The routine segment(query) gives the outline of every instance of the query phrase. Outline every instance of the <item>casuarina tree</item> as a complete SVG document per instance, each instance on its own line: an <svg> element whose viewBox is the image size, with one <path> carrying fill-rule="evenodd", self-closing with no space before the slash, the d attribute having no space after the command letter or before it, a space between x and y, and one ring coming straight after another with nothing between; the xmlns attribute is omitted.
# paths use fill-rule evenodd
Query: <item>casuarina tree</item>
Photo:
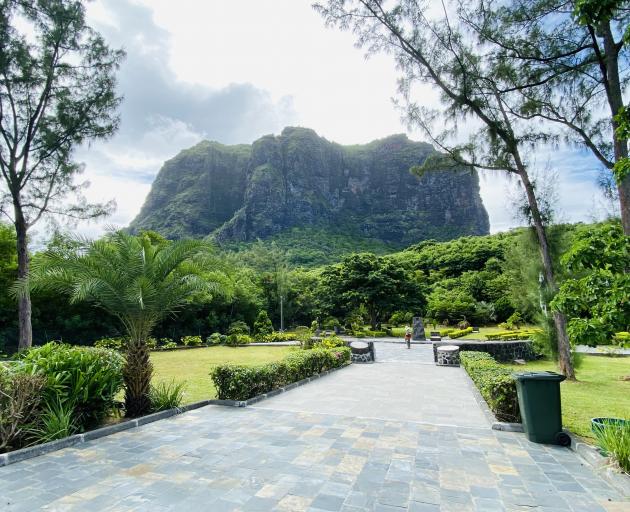
<svg viewBox="0 0 630 512"><path fill-rule="evenodd" d="M507 173L517 178L522 186L527 200L527 214L537 237L546 286L554 293L557 288L554 266L550 252L544 216L536 194L536 183L531 179L525 150L538 142L539 134L537 130L511 113L510 105L511 97L502 92L502 85L485 46L476 44L460 20L445 8L443 13L429 9L425 1L413 0L401 0L389 2L381 0L329 0L326 4L315 5L328 24L351 30L357 35L358 44L366 48L369 53L384 52L392 54L402 72L400 87L405 114L410 125L422 128L435 144L446 153L446 157L438 155L425 161L424 165L414 170L420 174L428 170L446 170L450 167L467 167ZM554 321L557 333L560 370L569 378L575 378L571 359L566 317L561 311L553 311ZM442 109L431 109L414 101L417 84L428 84L436 88L440 95ZM458 123L465 120L471 122L474 128L468 140L462 143L457 140ZM436 129L437 124L445 129Z"/></svg>
<svg viewBox="0 0 630 512"><path fill-rule="evenodd" d="M29 271L28 232L42 217L59 215L77 219L93 218L107 213L114 204L87 204L80 193L85 185L75 180L83 168L73 159L73 152L78 145L88 141L108 137L114 133L118 124L116 109L121 100L116 94L115 73L123 57L123 51L110 49L101 36L86 24L83 1L71 0L0 0L0 213L11 219L15 227L19 278L27 278ZM28 348L32 342L30 294L26 293L19 298L19 349Z"/></svg>
<svg viewBox="0 0 630 512"><path fill-rule="evenodd" d="M623 127L630 119L623 92L627 86L630 73L628 56L630 36L630 8L626 0L515 0L508 2L500 0L458 0L458 13L467 25L490 50L497 74L502 78L501 92L510 93L512 98L511 113L521 118L544 126L548 137L563 136L589 150L604 168L611 171L617 188L623 229L626 235L630 235L630 160L628 156L629 131Z"/></svg>
<svg viewBox="0 0 630 512"><path fill-rule="evenodd" d="M210 247L202 241L186 240L167 242L157 242L146 235L133 236L122 232L116 232L96 241L79 241L70 248L47 251L33 262L30 278L19 282L16 286L17 295L22 296L28 289L54 291L68 295L71 304L86 301L104 310L119 320L128 337L124 375L126 389L125 404L127 416L135 416L147 412L150 406L149 393L152 371L147 340L152 330L160 320L184 307L197 293L210 293L220 291L216 282L207 279Z"/></svg>

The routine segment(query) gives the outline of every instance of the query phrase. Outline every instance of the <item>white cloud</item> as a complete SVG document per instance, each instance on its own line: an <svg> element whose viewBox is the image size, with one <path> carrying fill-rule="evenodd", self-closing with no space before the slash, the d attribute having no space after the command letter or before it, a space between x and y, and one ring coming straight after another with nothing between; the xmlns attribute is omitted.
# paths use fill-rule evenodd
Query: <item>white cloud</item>
<svg viewBox="0 0 630 512"><path fill-rule="evenodd" d="M248 143L265 134L280 132L285 125L308 126L326 138L343 144L362 143L406 130L390 98L396 95L398 73L390 56L378 55L366 60L363 51L354 47L354 35L325 27L321 18L310 6L312 0L215 0L206 3L195 0L99 0L88 5L89 19L114 47L124 47L128 56L119 73L120 90L126 98L121 108L121 130L112 140L81 149L76 156L87 164L86 176L93 184L89 192L90 198L117 199L117 214L97 225L81 226L81 230L98 235L106 224L127 225L140 209L151 182L164 161L204 138L226 143ZM559 208L566 220L587 220L602 197L593 185L598 164L585 153L568 148L537 152L533 167L556 166L560 177ZM516 225L504 175L481 177L482 197L489 213L493 233ZM437 93L424 85L414 90L418 102L433 106L438 100ZM407 134L418 141L425 138L419 131Z"/></svg>

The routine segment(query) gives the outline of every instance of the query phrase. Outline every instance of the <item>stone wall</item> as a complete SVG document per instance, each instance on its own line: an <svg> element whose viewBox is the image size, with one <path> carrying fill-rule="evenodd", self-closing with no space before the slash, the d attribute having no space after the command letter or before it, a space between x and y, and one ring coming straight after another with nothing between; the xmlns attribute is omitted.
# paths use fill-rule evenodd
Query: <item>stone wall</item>
<svg viewBox="0 0 630 512"><path fill-rule="evenodd" d="M437 362L437 346L451 345L460 347L460 351L477 351L489 353L499 362L509 362L516 359L531 360L535 359L536 355L534 351L530 340L488 342L471 340L448 340L433 343L434 362Z"/></svg>

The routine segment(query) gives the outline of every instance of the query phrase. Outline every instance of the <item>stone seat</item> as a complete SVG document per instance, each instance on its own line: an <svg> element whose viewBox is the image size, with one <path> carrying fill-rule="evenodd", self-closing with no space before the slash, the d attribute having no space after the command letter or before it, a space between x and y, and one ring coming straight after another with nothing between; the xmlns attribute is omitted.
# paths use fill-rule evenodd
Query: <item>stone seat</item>
<svg viewBox="0 0 630 512"><path fill-rule="evenodd" d="M366 363L373 362L375 359L374 347L373 342L353 341L348 344L351 350L351 359L353 363Z"/></svg>
<svg viewBox="0 0 630 512"><path fill-rule="evenodd" d="M437 366L460 366L459 350L459 346L449 345L445 345L437 348Z"/></svg>

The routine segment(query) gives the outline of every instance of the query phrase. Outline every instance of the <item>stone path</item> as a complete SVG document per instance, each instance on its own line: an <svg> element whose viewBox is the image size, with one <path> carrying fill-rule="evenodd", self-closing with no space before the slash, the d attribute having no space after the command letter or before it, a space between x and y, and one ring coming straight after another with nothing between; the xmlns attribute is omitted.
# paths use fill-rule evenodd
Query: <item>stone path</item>
<svg viewBox="0 0 630 512"><path fill-rule="evenodd" d="M384 362L344 369L308 385L248 408L208 407L0 469L0 511L215 511L393 511L521 511L618 512L630 510L629 504L567 449L529 443L522 434L491 431L482 417L463 410L478 408L457 369L444 369L447 378L430 371L423 352L377 346ZM435 378L454 384L459 396L440 404L441 410L462 408L463 426L438 426L430 422L439 414L425 405L417 417L405 410L435 400L428 394L400 394L399 380L428 388ZM325 410L324 395L331 404L342 400L348 408L332 412ZM387 405L388 419L379 419L384 402L395 402L405 400L406 406ZM361 406L353 401L360 381L363 395ZM310 403L299 396L310 389L315 399Z"/></svg>

